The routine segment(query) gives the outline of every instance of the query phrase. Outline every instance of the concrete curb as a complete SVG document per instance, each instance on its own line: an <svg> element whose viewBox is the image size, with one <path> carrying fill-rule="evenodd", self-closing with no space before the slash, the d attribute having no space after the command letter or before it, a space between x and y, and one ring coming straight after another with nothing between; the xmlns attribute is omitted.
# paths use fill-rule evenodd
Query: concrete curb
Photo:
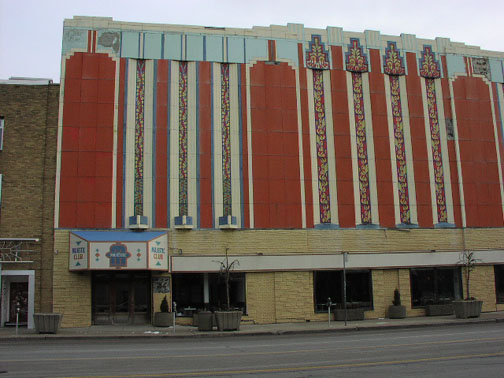
<svg viewBox="0 0 504 378"><path fill-rule="evenodd" d="M503 318L493 318L485 319L477 318L475 319L453 319L453 321L445 321L414 323L405 324L395 323L375 325L352 325L345 327L312 329L310 328L266 330L251 331L247 330L238 331L222 332L217 331L188 333L184 331L186 333L173 334L169 333L127 334L122 333L112 334L35 334L28 334L0 336L0 343L5 342L20 342L32 340L50 341L59 340L102 340L125 339L172 339L203 338L239 337L250 336L271 336L294 335L332 333L360 332L397 329L411 329L427 327L435 327L493 323L499 323L504 322Z"/></svg>

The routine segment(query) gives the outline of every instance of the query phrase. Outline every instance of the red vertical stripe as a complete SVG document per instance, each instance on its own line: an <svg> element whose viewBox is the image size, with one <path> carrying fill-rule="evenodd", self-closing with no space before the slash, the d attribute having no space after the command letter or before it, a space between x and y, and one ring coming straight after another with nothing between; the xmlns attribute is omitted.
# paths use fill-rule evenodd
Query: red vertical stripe
<svg viewBox="0 0 504 378"><path fill-rule="evenodd" d="M254 216L256 228L301 228L301 194L300 183L297 110L295 71L285 63L275 65L258 62L251 70L252 151L254 194Z"/></svg>
<svg viewBox="0 0 504 378"><path fill-rule="evenodd" d="M200 165L200 215L200 228L213 228L212 196L212 155L211 157L212 148L211 144L212 138L212 93L211 80L212 64L208 62L199 62L199 76L198 80L199 90L199 143ZM214 115L220 119L220 114Z"/></svg>
<svg viewBox="0 0 504 378"><path fill-rule="evenodd" d="M124 137L123 129L125 120L124 117L124 110L125 112L124 104L126 93L125 94L126 59L120 59L119 89L118 132L117 139L117 157L116 202L116 223L118 228L126 226L123 223L123 163L124 165L123 156L123 141Z"/></svg>
<svg viewBox="0 0 504 378"><path fill-rule="evenodd" d="M473 77L458 77L453 83L455 102L455 109L457 113L457 125L459 142L467 227L502 227L503 223L502 204L495 139L490 96L488 86L481 78Z"/></svg>
<svg viewBox="0 0 504 378"><path fill-rule="evenodd" d="M66 61L65 84L65 94L63 112L63 135L61 169L60 227L111 227L112 195L113 130L115 85L115 62L105 54L76 53Z"/></svg>
<svg viewBox="0 0 504 378"><path fill-rule="evenodd" d="M369 80L372 115L373 133L374 141L368 140L368 143L374 143L375 160L376 168L376 182L378 198L379 222L381 226L388 227L395 227L394 196L393 192L391 159L390 138L394 137L389 135L388 126L387 109L384 79L384 75L381 73L380 58L380 54L379 50L371 49L370 54L371 66L374 70L369 73ZM371 115L366 114L366 119ZM368 123L367 127L371 127Z"/></svg>
<svg viewBox="0 0 504 378"><path fill-rule="evenodd" d="M241 96L242 104L241 102L242 116L242 148L243 154L242 165L243 179L242 177L243 191L243 196L242 201L244 205L244 211L243 228L250 228L250 210L249 206L250 202L249 190L248 151L248 125L247 118L248 114L247 103L247 91L246 72L247 68L245 64L240 64L241 84Z"/></svg>
<svg viewBox="0 0 504 378"><path fill-rule="evenodd" d="M450 179L452 191L453 208L455 225L458 227L462 227L462 220L460 196L459 183L458 169L455 142L454 140L448 140L447 142L450 172ZM453 116L451 106L451 98L449 86L449 79L446 77L441 79L441 83L443 95L444 115L448 120L453 120ZM442 55L441 61L445 75L448 73L447 66L446 57Z"/></svg>
<svg viewBox="0 0 504 378"><path fill-rule="evenodd" d="M348 103L346 72L343 66L343 55L342 48L338 46L331 46L333 66L331 73L332 117L333 115L335 155L336 163L336 178L338 198L338 205L339 225L342 227L355 227L355 210L352 161L351 156L351 142Z"/></svg>
<svg viewBox="0 0 504 378"><path fill-rule="evenodd" d="M155 213L156 217L155 221L156 227L168 227L167 210L167 203L168 199L167 190L167 181L168 159L167 151L168 99L168 67L169 61L165 60L157 60L157 68L156 97L156 157L156 169L155 176L156 194L155 203L156 209Z"/></svg>
<svg viewBox="0 0 504 378"><path fill-rule="evenodd" d="M87 52L92 52L92 31L90 30L88 30L88 39Z"/></svg>
<svg viewBox="0 0 504 378"><path fill-rule="evenodd" d="M426 135L425 128L425 121L421 85L423 78L419 77L417 70L417 58L415 53L406 53L406 59L408 70L408 74L406 77L409 116L412 150L416 195L418 225L422 228L433 228L432 205L429 169L428 150L428 145L427 141L430 135Z"/></svg>

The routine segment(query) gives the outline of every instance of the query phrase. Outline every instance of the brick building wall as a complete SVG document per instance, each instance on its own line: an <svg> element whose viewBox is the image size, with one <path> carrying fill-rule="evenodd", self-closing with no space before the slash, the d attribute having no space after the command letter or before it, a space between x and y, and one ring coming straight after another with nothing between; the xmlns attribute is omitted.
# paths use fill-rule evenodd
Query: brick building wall
<svg viewBox="0 0 504 378"><path fill-rule="evenodd" d="M35 311L52 311L52 279L54 204L54 192L56 173L56 148L60 84L34 85L0 84L0 116L4 117L5 127L3 149L0 153L0 172L3 176L0 221L0 238L37 238L41 240L30 247L35 251L24 259L33 260L33 264L3 264L2 269L35 269Z"/></svg>

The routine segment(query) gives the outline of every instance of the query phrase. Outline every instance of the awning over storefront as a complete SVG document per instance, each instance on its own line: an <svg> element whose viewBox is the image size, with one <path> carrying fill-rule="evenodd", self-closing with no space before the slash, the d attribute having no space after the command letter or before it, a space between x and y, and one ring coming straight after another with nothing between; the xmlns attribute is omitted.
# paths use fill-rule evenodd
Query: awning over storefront
<svg viewBox="0 0 504 378"><path fill-rule="evenodd" d="M168 256L167 233L151 231L147 232L117 231L75 231L70 233L70 239L69 270L73 271L90 270L169 270Z"/></svg>

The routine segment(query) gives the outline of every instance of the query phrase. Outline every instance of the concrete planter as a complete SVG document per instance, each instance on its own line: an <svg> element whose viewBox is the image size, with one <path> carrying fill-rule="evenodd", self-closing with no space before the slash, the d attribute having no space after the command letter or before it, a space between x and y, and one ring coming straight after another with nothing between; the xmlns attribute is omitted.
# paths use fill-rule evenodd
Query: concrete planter
<svg viewBox="0 0 504 378"><path fill-rule="evenodd" d="M426 316L442 316L453 315L453 308L452 304L433 304L429 305L426 305L425 308Z"/></svg>
<svg viewBox="0 0 504 378"><path fill-rule="evenodd" d="M364 309L360 308L355 308L353 309L347 309L347 321L365 320L364 319ZM343 309L336 309L334 314L335 320L340 321L344 321L345 319L345 310Z"/></svg>
<svg viewBox="0 0 504 378"><path fill-rule="evenodd" d="M389 306L389 318L392 319L402 319L406 317L406 307L401 305L393 305Z"/></svg>
<svg viewBox="0 0 504 378"><path fill-rule="evenodd" d="M171 312L155 312L154 315L154 320L153 325L156 327L169 327L173 325L173 313Z"/></svg>
<svg viewBox="0 0 504 378"><path fill-rule="evenodd" d="M35 325L35 331L38 333L56 333L59 329L63 315L59 313L34 313L33 317Z"/></svg>
<svg viewBox="0 0 504 378"><path fill-rule="evenodd" d="M479 317L481 312L482 305L483 301L473 300L460 300L458 301L453 301L452 303L456 318L462 318L462 319Z"/></svg>
<svg viewBox="0 0 504 378"><path fill-rule="evenodd" d="M195 321L194 317L196 317L196 322L198 327L198 331L212 331L213 327L214 319L214 315L212 312L208 311L202 311L198 313L193 315L193 322Z"/></svg>
<svg viewBox="0 0 504 378"><path fill-rule="evenodd" d="M215 312L218 330L221 331L239 330L241 321L242 313L241 311L217 311Z"/></svg>

